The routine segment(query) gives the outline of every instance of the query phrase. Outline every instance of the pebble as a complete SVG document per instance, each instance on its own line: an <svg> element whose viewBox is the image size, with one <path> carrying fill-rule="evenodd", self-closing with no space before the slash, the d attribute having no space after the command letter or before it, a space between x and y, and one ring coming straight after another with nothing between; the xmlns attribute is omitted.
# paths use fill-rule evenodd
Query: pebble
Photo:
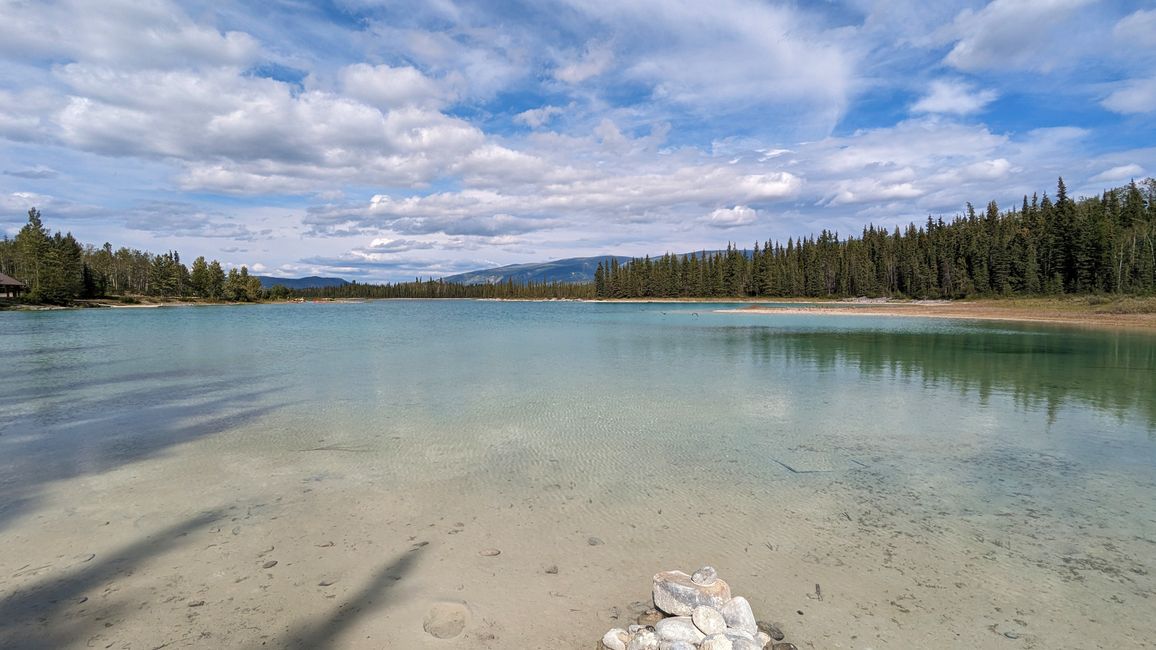
<svg viewBox="0 0 1156 650"><path fill-rule="evenodd" d="M648 609L638 615L636 621L639 625L646 626L652 626L664 618L663 614L657 610L653 609Z"/></svg>
<svg viewBox="0 0 1156 650"><path fill-rule="evenodd" d="M693 583L703 586L711 586L717 579L717 572L712 566L704 566L694 573L691 578Z"/></svg>
<svg viewBox="0 0 1156 650"><path fill-rule="evenodd" d="M589 537L587 541L588 545L593 546L603 545L605 543L600 538L591 536L593 537Z"/></svg>
<svg viewBox="0 0 1156 650"><path fill-rule="evenodd" d="M321 587L326 587L334 585L339 579L322 579L317 585Z"/></svg>
<svg viewBox="0 0 1156 650"><path fill-rule="evenodd" d="M496 548L487 548L479 551L479 555L486 557L493 557L497 556L501 554L500 550Z"/></svg>
<svg viewBox="0 0 1156 650"><path fill-rule="evenodd" d="M653 578L652 594L655 606L665 613L677 616L690 616L694 608L700 605L706 605L717 608L729 600L731 595L729 586L724 580L718 579L710 586L694 584L690 575L680 571L667 571L656 574Z"/></svg>
<svg viewBox="0 0 1156 650"><path fill-rule="evenodd" d="M1016 632L1012 631L1002 633L1006 638L1015 640L1020 638L1020 634Z"/></svg>
<svg viewBox="0 0 1156 650"><path fill-rule="evenodd" d="M759 631L763 632L769 635L772 640L777 641L782 641L785 637L784 633L780 630L778 626L772 623L764 621L757 621L756 625Z"/></svg>
<svg viewBox="0 0 1156 650"><path fill-rule="evenodd" d="M545 573L548 574L555 575L559 573L559 567L556 565L551 565L545 569Z"/></svg>
<svg viewBox="0 0 1156 650"><path fill-rule="evenodd" d="M265 562L262 565L264 569L268 569L272 568L278 564L278 561L274 560L270 560Z"/></svg>
<svg viewBox="0 0 1156 650"><path fill-rule="evenodd" d="M727 626L725 619L719 611L709 606L698 606L692 612L691 616L694 623L697 628L706 635L711 635L724 632Z"/></svg>
<svg viewBox="0 0 1156 650"><path fill-rule="evenodd" d="M700 650L733 650L733 643L729 638L721 634L708 636L700 645Z"/></svg>
<svg viewBox="0 0 1156 650"><path fill-rule="evenodd" d="M657 622L654 627L656 633L661 641L673 642L678 641L683 641L695 644L699 643L707 636L695 626L691 617L669 617Z"/></svg>
<svg viewBox="0 0 1156 650"><path fill-rule="evenodd" d="M203 606L205 604L205 600L197 600L188 602L188 607L192 608L199 607Z"/></svg>
<svg viewBox="0 0 1156 650"><path fill-rule="evenodd" d="M630 634L627 631L620 628L612 628L602 637L602 645L608 650L626 650L627 644L630 638Z"/></svg>
<svg viewBox="0 0 1156 650"><path fill-rule="evenodd" d="M756 620L749 602L743 596L736 596L725 603L719 610L726 622L727 626L741 630L749 634L753 638L758 632Z"/></svg>
<svg viewBox="0 0 1156 650"><path fill-rule="evenodd" d="M797 650L794 644L782 642L785 636L777 624L756 620L748 600L740 596L732 597L728 583L718 577L717 572L711 566L704 566L692 575L677 571L665 571L654 575L652 587L653 608L641 601L630 603L627 619L637 614L637 623L628 625L626 630L612 628L596 645L601 650ZM612 618L618 619L619 608L611 608ZM1017 638L1012 633L1004 633L1010 638Z"/></svg>

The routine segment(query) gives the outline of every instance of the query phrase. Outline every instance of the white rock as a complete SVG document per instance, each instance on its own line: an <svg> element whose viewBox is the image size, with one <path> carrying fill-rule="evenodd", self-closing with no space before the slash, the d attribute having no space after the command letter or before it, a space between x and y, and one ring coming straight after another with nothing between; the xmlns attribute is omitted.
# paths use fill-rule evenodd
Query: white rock
<svg viewBox="0 0 1156 650"><path fill-rule="evenodd" d="M721 633L726 629L727 625L725 619L719 611L712 607L701 605L693 610L691 616L696 627L704 634L709 635Z"/></svg>
<svg viewBox="0 0 1156 650"><path fill-rule="evenodd" d="M754 641L756 636L750 634L746 631L729 627L725 629L724 634L730 637Z"/></svg>
<svg viewBox="0 0 1156 650"><path fill-rule="evenodd" d="M700 646L700 650L733 650L734 646L730 638L722 634L714 634L706 638Z"/></svg>
<svg viewBox="0 0 1156 650"><path fill-rule="evenodd" d="M657 622L655 626L655 632L658 636L660 641L672 642L677 641L684 641L698 645L706 636L695 625L690 617L680 616L678 617L669 617Z"/></svg>
<svg viewBox="0 0 1156 650"><path fill-rule="evenodd" d="M602 639L603 646L608 650L626 650L630 635L624 630L620 628L613 628L606 633Z"/></svg>
<svg viewBox="0 0 1156 650"><path fill-rule="evenodd" d="M711 585L699 585L694 583L689 575L680 571L667 571L656 574L653 579L653 598L656 607L665 613L676 616L690 616L694 608L700 605L707 605L717 609L730 599L730 587L723 579L716 579Z"/></svg>
<svg viewBox="0 0 1156 650"><path fill-rule="evenodd" d="M756 641L761 648L765 648L771 645L773 642L772 638L766 633L760 630L756 636Z"/></svg>
<svg viewBox="0 0 1156 650"><path fill-rule="evenodd" d="M744 597L738 596L727 601L719 609L729 627L738 629L748 633L753 638L758 632L757 624L749 602Z"/></svg>
<svg viewBox="0 0 1156 650"><path fill-rule="evenodd" d="M748 640L749 639L734 637L736 638L732 638L732 646L733 650L763 650L756 641Z"/></svg>
<svg viewBox="0 0 1156 650"><path fill-rule="evenodd" d="M708 565L701 568L692 575L692 582L701 586L709 586L714 584L718 577L717 572L714 568Z"/></svg>
<svg viewBox="0 0 1156 650"><path fill-rule="evenodd" d="M627 646L627 650L659 650L659 640L656 634L649 630L642 630L632 635L630 641Z"/></svg>
<svg viewBox="0 0 1156 650"><path fill-rule="evenodd" d="M696 650L697 645L684 641L676 641L670 642L660 641L659 650Z"/></svg>

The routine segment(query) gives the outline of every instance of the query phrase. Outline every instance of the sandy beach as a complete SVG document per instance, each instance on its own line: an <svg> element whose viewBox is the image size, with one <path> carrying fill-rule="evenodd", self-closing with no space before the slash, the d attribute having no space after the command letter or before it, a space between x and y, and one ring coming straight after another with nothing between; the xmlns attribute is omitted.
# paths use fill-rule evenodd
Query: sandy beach
<svg viewBox="0 0 1156 650"><path fill-rule="evenodd" d="M718 310L721 314L727 312L777 314L796 314L842 316L888 316L1047 323L1087 327L1143 329L1156 331L1156 311L1148 313L1124 313L1098 308L1087 300L1020 299L1015 300L937 301L848 301L813 303L790 303L786 306L755 303L738 309ZM1150 302L1137 300L1135 309L1149 309Z"/></svg>

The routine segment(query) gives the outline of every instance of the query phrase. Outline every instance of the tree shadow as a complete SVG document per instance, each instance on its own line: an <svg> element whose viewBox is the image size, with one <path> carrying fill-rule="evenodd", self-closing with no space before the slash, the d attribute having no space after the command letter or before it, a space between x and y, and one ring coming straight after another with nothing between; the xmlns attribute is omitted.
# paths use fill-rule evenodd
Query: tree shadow
<svg viewBox="0 0 1156 650"><path fill-rule="evenodd" d="M211 510L173 525L100 558L87 561L77 560L79 568L63 577L53 574L31 585L15 589L0 601L0 648L57 648L77 644L106 626L102 622L125 610L131 604L126 602L96 603L88 600L87 595L121 576L130 575L149 560L173 549L191 532L211 524L223 516L221 510Z"/></svg>
<svg viewBox="0 0 1156 650"><path fill-rule="evenodd" d="M321 619L301 623L287 633L274 647L308 649L338 647L336 643L339 636L365 616L379 611L388 603L392 595L391 590L415 565L421 550L417 549L400 554L393 562L378 569L372 580L349 600L340 604L335 612Z"/></svg>
<svg viewBox="0 0 1156 650"><path fill-rule="evenodd" d="M67 405L49 402L48 398L3 421L0 438L0 530L17 517L33 509L44 485L81 476L101 473L155 456L172 446L246 426L283 407L286 403L269 400L275 389L246 390L229 381L187 382L174 385L159 383L159 377L144 376L148 386L104 396L74 398Z"/></svg>

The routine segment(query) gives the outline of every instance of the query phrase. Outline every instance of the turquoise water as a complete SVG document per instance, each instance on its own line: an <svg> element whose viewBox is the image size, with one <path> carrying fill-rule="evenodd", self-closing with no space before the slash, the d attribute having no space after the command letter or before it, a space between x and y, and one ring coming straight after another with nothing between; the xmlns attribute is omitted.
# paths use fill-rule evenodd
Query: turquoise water
<svg viewBox="0 0 1156 650"><path fill-rule="evenodd" d="M1156 522L1156 338L1149 334L927 319L718 313L719 305L384 301L363 303L0 313L0 540L7 550L0 566L0 613L27 617L35 606L71 623L67 629L0 622L0 639L81 646L106 631L80 614L36 601L49 584L79 580L76 566L19 576L23 565L50 564L43 536L53 535L53 558L84 553L87 530L70 533L67 518L131 519L138 534L178 523L212 507L266 508L261 535L356 525L366 538L413 544L398 528L447 526L464 531L435 540L412 580L413 602L434 598L455 573L479 620L462 637L472 643L524 641L549 612L523 620L518 597L493 602L467 579L479 546L502 542L508 580L562 580L568 588L540 589L612 603L648 589L647 576L673 563L710 562L746 577L748 598L821 647L909 647L926 643L1012 644L1015 638L1064 645L1076 634L1135 644L1151 638ZM588 648L610 624L598 603L570 604L560 616L576 617L557 642ZM134 639L190 626L183 601L171 613L156 605L146 617L123 614L116 629ZM283 602L284 619L325 617L325 606L269 586ZM555 576L541 577L538 563L592 554ZM200 576L197 562L173 548L167 562ZM376 630L378 647L383 639L422 638L418 630ZM145 591L155 573L139 568L129 572ZM239 622L226 645L250 643ZM337 631L352 639L368 620ZM360 560L348 550L342 572ZM256 596L238 589L232 603ZM316 564L304 554L292 567ZM108 541L133 542L128 531ZM822 581L822 601L809 592Z"/></svg>

